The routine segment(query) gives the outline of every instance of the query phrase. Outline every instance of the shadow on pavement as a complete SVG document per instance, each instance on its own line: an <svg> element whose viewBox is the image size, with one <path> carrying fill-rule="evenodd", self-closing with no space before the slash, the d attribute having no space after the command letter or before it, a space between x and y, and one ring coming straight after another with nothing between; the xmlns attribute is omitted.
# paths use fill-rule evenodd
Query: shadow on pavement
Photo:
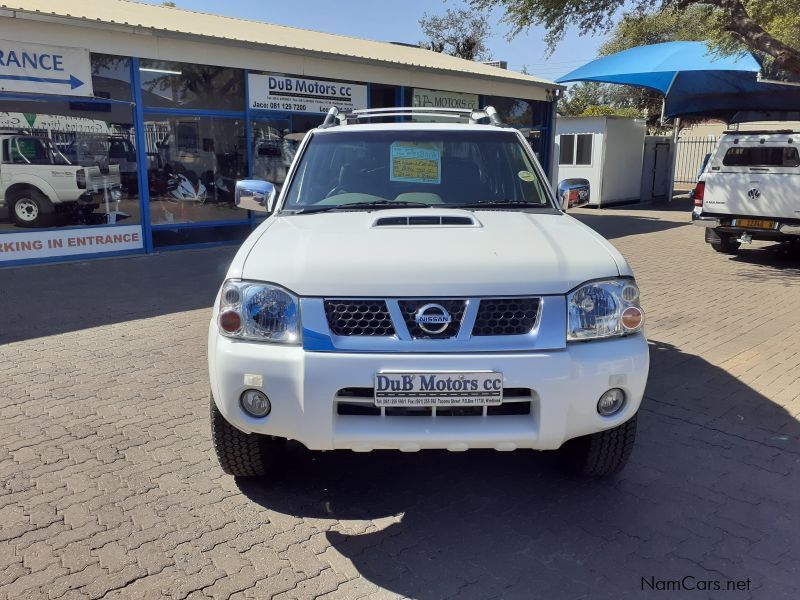
<svg viewBox="0 0 800 600"><path fill-rule="evenodd" d="M642 209L674 212L682 212L688 215L694 209L694 200L688 196L689 190L685 191L676 191L671 202L662 201L655 201L640 205Z"/></svg>
<svg viewBox="0 0 800 600"><path fill-rule="evenodd" d="M737 276L753 280L782 281L787 284L800 284L800 244L777 243L764 247L754 247L742 246L736 255L730 257L730 260L753 268L744 268L737 271Z"/></svg>
<svg viewBox="0 0 800 600"><path fill-rule="evenodd" d="M579 211L569 211L568 214L595 230L609 240L634 235L653 233L691 225L688 211L685 220L675 221L650 216L621 213L616 209L600 209L594 210L584 209ZM650 205L649 210L662 210ZM628 207L622 207L618 210L632 210Z"/></svg>
<svg viewBox="0 0 800 600"><path fill-rule="evenodd" d="M264 508L295 517L330 520L323 528L331 545L369 581L396 594L426 600L449 598L617 598L642 596L641 577L678 578L688 575L706 579L751 578L761 597L775 597L794 588L790 555L797 556L800 527L787 506L797 506L798 462L800 455L798 423L784 409L700 357L685 354L670 345L651 343L653 374L640 417L640 433L631 464L613 481L585 481L564 476L555 468L554 453L474 451L462 454L431 451L413 454L394 453L311 452L293 445L285 479L269 484L256 480L237 480L242 492ZM768 502L772 510L755 510L760 502Z"/></svg>
<svg viewBox="0 0 800 600"><path fill-rule="evenodd" d="M215 248L169 252L147 256L92 260L72 263L9 268L0 270L0 306L0 344L41 337L110 324L203 308L210 308L237 247L227 246Z"/></svg>

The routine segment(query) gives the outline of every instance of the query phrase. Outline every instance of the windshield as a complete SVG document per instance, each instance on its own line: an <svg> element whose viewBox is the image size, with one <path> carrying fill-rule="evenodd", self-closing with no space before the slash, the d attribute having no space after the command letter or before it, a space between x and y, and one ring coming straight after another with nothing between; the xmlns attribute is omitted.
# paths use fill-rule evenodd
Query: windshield
<svg viewBox="0 0 800 600"><path fill-rule="evenodd" d="M424 205L453 207L483 204L518 204L525 208L553 208L542 183L518 136L513 131L381 130L326 133L316 133L304 152L286 198L284 210L302 210L310 207L339 206L360 203L381 203L396 202L400 205L415 206Z"/></svg>

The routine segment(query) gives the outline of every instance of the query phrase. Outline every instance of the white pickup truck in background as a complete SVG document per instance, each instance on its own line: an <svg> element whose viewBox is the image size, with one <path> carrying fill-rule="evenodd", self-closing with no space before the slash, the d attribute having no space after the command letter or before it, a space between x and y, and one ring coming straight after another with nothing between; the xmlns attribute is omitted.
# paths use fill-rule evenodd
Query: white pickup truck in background
<svg viewBox="0 0 800 600"><path fill-rule="evenodd" d="M6 208L11 219L20 227L46 227L53 224L56 211L91 212L99 206L99 198L106 192L116 196L121 194L120 168L118 164L86 166L72 164L49 138L29 135L0 135L0 208Z"/></svg>
<svg viewBox="0 0 800 600"><path fill-rule="evenodd" d="M705 227L705 239L717 252L735 254L742 243L749 243L753 240L767 240L800 243L800 132L786 131L725 132L703 171L694 193L695 207L691 218L695 224Z"/></svg>

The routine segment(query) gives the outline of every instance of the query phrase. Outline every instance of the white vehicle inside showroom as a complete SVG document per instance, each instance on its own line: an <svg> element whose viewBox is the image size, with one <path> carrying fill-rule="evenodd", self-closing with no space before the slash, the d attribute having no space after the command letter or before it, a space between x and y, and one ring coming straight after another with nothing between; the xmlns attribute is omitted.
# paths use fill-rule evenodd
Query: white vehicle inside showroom
<svg viewBox="0 0 800 600"><path fill-rule="evenodd" d="M636 414L644 393L649 361L639 292L627 261L603 237L570 216L559 206L532 151L519 131L505 126L491 107L479 110L392 108L330 113L302 142L279 195L268 181L238 181L235 201L241 207L270 214L239 249L219 290L208 333L212 438L223 470L237 476L267 475L281 463L287 438L314 450L467 450L476 448L558 450L566 467L590 476L609 476L625 466L636 435Z"/></svg>

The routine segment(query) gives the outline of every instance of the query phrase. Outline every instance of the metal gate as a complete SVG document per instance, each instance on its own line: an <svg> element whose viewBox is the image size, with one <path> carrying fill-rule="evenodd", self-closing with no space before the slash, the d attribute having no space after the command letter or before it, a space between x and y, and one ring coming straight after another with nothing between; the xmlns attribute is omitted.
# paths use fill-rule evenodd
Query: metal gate
<svg viewBox="0 0 800 600"><path fill-rule="evenodd" d="M677 143L676 165L674 176L674 182L677 184L685 184L694 185L697 181L697 176L706 156L715 150L718 140L717 136L705 136L703 137L690 137L680 138Z"/></svg>

